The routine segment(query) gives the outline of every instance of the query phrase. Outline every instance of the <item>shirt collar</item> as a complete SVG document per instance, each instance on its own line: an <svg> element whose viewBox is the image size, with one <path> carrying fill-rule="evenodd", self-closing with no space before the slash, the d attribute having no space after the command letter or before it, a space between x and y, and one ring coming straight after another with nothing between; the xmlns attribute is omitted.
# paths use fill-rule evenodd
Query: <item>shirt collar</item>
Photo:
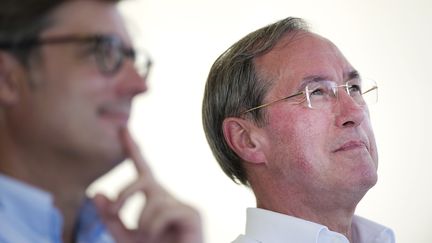
<svg viewBox="0 0 432 243"><path fill-rule="evenodd" d="M61 237L62 220L63 220L57 208L54 207L52 195L47 192L4 175L0 174L0 210L12 216L18 221L25 224L35 232L42 234L46 234L53 235L57 237Z"/></svg>
<svg viewBox="0 0 432 243"><path fill-rule="evenodd" d="M344 242L348 243L347 238L341 234L331 231L325 226L298 218L258 208L248 208L247 211L246 235L252 238L263 242L276 243L283 241L285 243L288 238L290 242Z"/></svg>
<svg viewBox="0 0 432 243"><path fill-rule="evenodd" d="M394 233L391 229L379 224L364 218L358 216L354 216L352 225L353 237L354 242L375 242L384 243L391 242L389 243L395 242L395 237Z"/></svg>

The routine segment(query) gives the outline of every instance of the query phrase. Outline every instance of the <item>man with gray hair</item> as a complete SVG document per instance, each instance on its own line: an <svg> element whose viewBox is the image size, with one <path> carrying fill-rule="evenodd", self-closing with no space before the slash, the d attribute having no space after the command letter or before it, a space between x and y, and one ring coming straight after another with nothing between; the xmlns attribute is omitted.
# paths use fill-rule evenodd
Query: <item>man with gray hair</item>
<svg viewBox="0 0 432 243"><path fill-rule="evenodd" d="M174 198L155 179L140 153L127 128L133 97L147 90L147 76L151 62L147 56L138 57L141 53L136 52L117 7L118 0L1 0L0 5L0 243L58 243L62 242L99 243L117 242L122 243L202 243L201 219L196 210ZM112 200L100 194L92 199L87 199L86 188L95 180L127 158L131 159L135 164L138 176L136 180L122 191L116 199ZM126 200L138 191L145 195L145 206L139 214L138 228L130 229L125 226L119 216Z"/></svg>
<svg viewBox="0 0 432 243"><path fill-rule="evenodd" d="M257 208L248 208L246 231L233 242L240 243L313 243L317 242L372 243L394 242L394 235L390 229L368 220L354 215L357 204L377 181L378 154L369 116L368 105L377 100L377 86L373 81L362 78L360 74L345 58L335 45L328 40L310 31L304 21L298 18L286 18L249 34L233 45L216 60L209 73L203 101L203 123L206 136L213 153L223 170L232 180L250 187L255 194Z"/></svg>

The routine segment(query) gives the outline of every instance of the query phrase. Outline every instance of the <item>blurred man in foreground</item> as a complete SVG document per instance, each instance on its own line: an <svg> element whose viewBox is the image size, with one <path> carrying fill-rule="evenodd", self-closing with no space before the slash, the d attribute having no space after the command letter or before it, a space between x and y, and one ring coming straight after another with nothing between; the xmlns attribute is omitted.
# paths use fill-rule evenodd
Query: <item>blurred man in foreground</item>
<svg viewBox="0 0 432 243"><path fill-rule="evenodd" d="M185 243L202 242L201 222L197 211L178 201L160 186L151 173L129 133L127 127L132 101L135 96L146 91L146 79L150 66L150 60L134 50L115 0L79 0L69 1L47 0L24 0L20 1L4 0L0 5L0 242L108 242ZM138 179L122 191L116 200L112 201L100 194L93 199L86 199L85 191L89 184L121 162L128 157L135 163L138 173ZM137 229L126 229L119 217L119 211L128 197L137 192L143 192L146 197L146 203L141 213Z"/></svg>

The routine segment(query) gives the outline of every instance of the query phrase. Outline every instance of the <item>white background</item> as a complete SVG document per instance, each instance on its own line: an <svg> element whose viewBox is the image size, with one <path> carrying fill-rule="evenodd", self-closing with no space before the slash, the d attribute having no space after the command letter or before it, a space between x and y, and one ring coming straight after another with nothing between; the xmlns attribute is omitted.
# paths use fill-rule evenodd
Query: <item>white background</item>
<svg viewBox="0 0 432 243"><path fill-rule="evenodd" d="M431 157L432 119L431 111L432 87L431 77L432 63L432 2L428 0L334 0L328 1L314 0L216 0L130 0L121 5L137 44L150 52L155 63L149 82L150 91L135 100L131 128L133 133L155 173L164 185L178 197L195 206L202 212L207 243L228 243L244 230L245 208L254 206L254 198L249 190L230 181L222 172L212 155L205 139L201 123L201 104L205 81L210 67L219 54L236 41L251 31L287 16L303 17L311 24L312 30L332 40L342 51L348 59L364 76L375 79L379 85L379 103L370 109L380 154L379 181L358 206L357 213L393 228L400 243L432 243L432 161ZM112 195L134 176L131 164L125 163L94 186L90 191L101 190ZM125 212L125 219L129 224L137 216L137 198Z"/></svg>

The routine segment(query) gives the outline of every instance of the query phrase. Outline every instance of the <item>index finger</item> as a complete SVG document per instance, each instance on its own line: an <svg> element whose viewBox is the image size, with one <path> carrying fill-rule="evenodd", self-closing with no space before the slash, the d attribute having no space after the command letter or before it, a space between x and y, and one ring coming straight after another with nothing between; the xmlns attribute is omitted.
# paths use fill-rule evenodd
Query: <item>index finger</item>
<svg viewBox="0 0 432 243"><path fill-rule="evenodd" d="M143 157L137 145L133 139L128 129L129 128L125 128L121 130L121 138L127 157L131 159L135 166L138 172L139 176L144 176L148 178L146 179L152 179L154 178L152 172L150 168Z"/></svg>

